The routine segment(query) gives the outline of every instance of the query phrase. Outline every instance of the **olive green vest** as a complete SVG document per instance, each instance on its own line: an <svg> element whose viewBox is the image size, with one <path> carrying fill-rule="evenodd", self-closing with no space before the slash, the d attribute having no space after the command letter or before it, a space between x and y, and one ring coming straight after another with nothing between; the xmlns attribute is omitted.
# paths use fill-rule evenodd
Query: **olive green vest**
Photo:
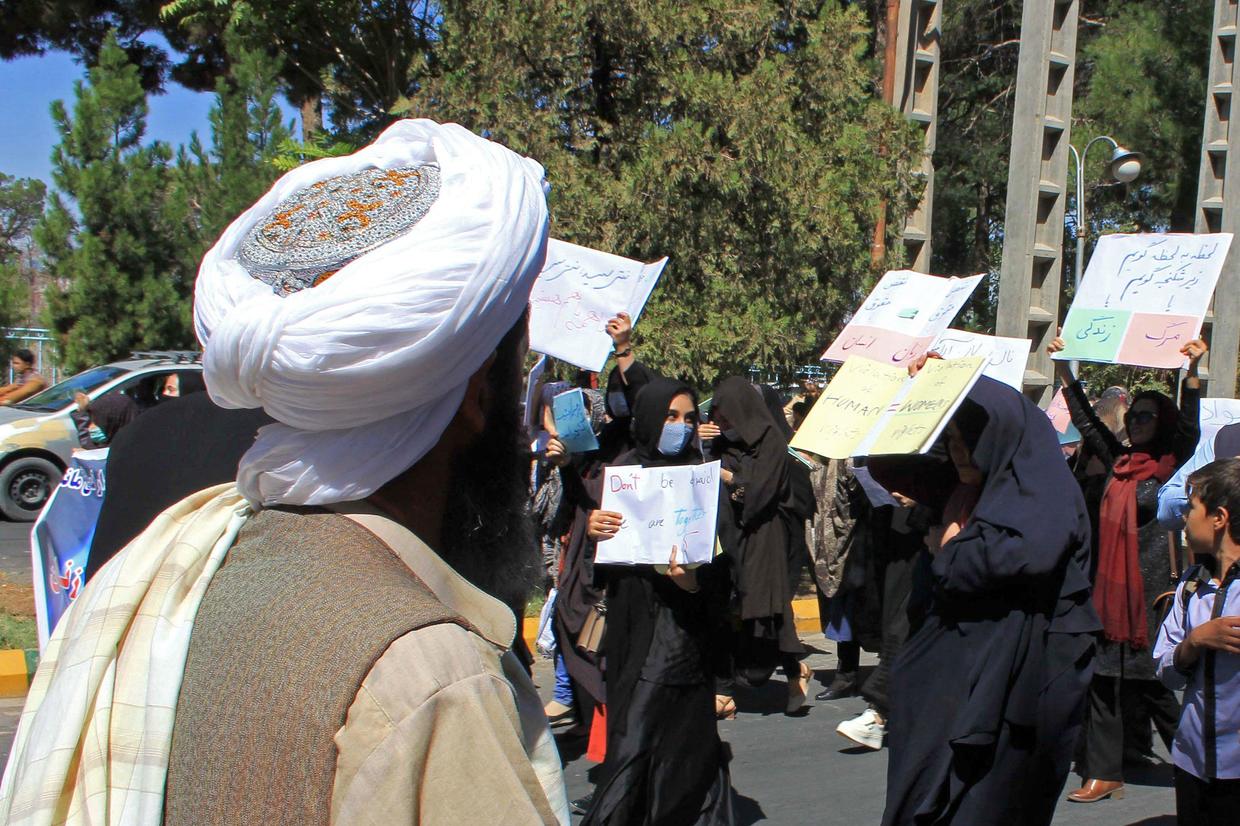
<svg viewBox="0 0 1240 826"><path fill-rule="evenodd" d="M174 724L165 797L165 825L218 825L305 826L328 823L337 757L334 739L367 673L394 640L418 628L447 621L470 627L446 608L382 541L347 517L316 509L262 510L247 523L207 590L195 620Z"/></svg>

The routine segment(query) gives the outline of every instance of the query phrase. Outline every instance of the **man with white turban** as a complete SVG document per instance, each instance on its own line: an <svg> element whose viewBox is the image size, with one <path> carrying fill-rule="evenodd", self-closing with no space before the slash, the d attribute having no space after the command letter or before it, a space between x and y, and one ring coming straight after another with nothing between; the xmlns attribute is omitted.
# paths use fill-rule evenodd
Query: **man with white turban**
<svg viewBox="0 0 1240 826"><path fill-rule="evenodd" d="M533 686L510 650L518 626L508 605L523 601L537 574L537 554L525 512L518 410L528 294L544 260L548 226L544 174L540 165L454 125L401 121L352 156L317 161L290 172L227 230L203 260L196 288L195 317L210 397L225 408L263 408L272 418L240 463L237 483L201 491L167 510L89 583L53 634L31 689L0 790L0 822L112 824L551 823L568 821L558 757Z"/></svg>

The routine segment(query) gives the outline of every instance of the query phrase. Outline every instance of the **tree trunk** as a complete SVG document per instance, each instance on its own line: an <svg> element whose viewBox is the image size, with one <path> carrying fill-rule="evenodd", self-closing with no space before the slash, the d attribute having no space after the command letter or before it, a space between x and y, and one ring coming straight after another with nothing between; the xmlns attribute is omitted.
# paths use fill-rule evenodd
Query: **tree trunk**
<svg viewBox="0 0 1240 826"><path fill-rule="evenodd" d="M303 143L310 141L316 132L322 131L322 96L317 94L306 97L300 104L300 111L302 119L302 139Z"/></svg>

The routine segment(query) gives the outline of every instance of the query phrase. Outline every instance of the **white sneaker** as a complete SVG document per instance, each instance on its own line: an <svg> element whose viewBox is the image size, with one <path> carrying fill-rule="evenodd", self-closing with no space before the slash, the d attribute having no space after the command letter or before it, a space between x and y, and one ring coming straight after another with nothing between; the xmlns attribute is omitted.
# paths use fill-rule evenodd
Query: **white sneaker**
<svg viewBox="0 0 1240 826"><path fill-rule="evenodd" d="M855 718L841 722L837 727L837 733L860 746L873 750L881 750L885 733L885 723L881 721L878 715L873 709L867 708L865 712Z"/></svg>

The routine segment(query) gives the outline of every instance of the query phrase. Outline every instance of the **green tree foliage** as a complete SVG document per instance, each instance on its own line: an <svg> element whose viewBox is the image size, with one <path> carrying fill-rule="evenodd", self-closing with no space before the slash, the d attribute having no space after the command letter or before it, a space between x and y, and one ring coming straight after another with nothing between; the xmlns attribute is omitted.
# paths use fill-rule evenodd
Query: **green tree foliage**
<svg viewBox="0 0 1240 826"><path fill-rule="evenodd" d="M53 179L57 190L35 234L45 254L48 272L62 286L49 294L49 321L60 339L64 367L77 370L93 362L125 356L132 347L185 347L194 341L188 320L193 271L186 268L179 243L190 220L182 200L173 196L172 152L162 143L143 144L147 106L137 67L130 63L114 37L109 36L100 49L98 64L90 69L88 82L77 82L72 116L61 101L54 102L51 112L61 139L53 153Z"/></svg>
<svg viewBox="0 0 1240 826"><path fill-rule="evenodd" d="M0 326L11 326L29 321L25 316L29 298L28 284L31 274L28 249L32 231L42 213L47 188L41 181L33 179L20 179L0 173Z"/></svg>
<svg viewBox="0 0 1240 826"><path fill-rule="evenodd" d="M920 149L919 136L897 114L874 99L866 22L858 10L835 3L769 2L497 2L493 0L454 0L443 4L442 40L432 73L401 111L463 123L543 162L550 174L554 236L645 260L667 255L672 259L638 328L644 361L701 383L755 364L786 369L816 357L873 279L869 244L880 200L891 200L898 220L914 192L910 169Z"/></svg>
<svg viewBox="0 0 1240 826"><path fill-rule="evenodd" d="M1093 235L1122 228L1139 231L1193 231L1197 182L1200 159L1213 7L1213 0L1126 0L1109 3L1081 52L1081 73L1074 115L1073 143L1080 149L1094 136L1106 134L1146 155L1141 176L1132 186L1101 186L1109 147L1100 145L1090 152L1086 181L1087 218Z"/></svg>
<svg viewBox="0 0 1240 826"><path fill-rule="evenodd" d="M291 138L289 129L281 120L281 113L276 100L278 62L259 51L247 50L234 41L230 45L230 75L218 79L216 87L216 103L209 114L212 147L206 148L195 133L178 154L177 167L180 196L188 200L187 207L194 218L186 251L193 266L233 219L250 206L267 190L279 173L274 163Z"/></svg>

